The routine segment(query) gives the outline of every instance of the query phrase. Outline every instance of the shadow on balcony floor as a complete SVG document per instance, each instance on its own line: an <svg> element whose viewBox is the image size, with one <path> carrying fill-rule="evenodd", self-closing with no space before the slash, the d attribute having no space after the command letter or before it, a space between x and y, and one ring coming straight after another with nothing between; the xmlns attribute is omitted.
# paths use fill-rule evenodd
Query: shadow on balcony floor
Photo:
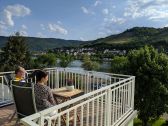
<svg viewBox="0 0 168 126"><path fill-rule="evenodd" d="M10 105L5 107L0 108L0 126L14 126L16 122L17 116L16 118L16 114L15 116L11 122L9 122L9 117L12 113L13 115L13 113L15 109L14 105ZM23 126L20 124L16 125L19 126Z"/></svg>

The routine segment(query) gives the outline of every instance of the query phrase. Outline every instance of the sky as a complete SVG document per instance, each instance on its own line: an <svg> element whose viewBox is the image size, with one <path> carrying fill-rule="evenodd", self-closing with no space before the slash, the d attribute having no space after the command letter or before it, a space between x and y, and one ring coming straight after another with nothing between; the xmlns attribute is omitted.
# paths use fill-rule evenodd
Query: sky
<svg viewBox="0 0 168 126"><path fill-rule="evenodd" d="M0 36L7 36L12 35L16 32L20 32L21 35L33 37L50 38L57 38L69 40L81 40L85 41L89 40L93 40L111 35L120 33L124 31L133 27L152 27L159 28L168 27L168 0L0 0Z"/></svg>

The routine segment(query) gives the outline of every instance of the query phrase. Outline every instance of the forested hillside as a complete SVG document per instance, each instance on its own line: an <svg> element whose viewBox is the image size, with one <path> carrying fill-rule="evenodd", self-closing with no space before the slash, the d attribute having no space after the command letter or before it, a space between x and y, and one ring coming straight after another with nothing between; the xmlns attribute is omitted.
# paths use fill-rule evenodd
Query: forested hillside
<svg viewBox="0 0 168 126"><path fill-rule="evenodd" d="M74 47L78 46L82 43L84 43L84 41L70 40L59 39L53 38L40 38L30 37L26 37L26 42L30 49L30 50L34 50L39 51L43 50L56 48L67 47ZM7 41L8 37L0 36L0 48L2 48L5 44Z"/></svg>
<svg viewBox="0 0 168 126"><path fill-rule="evenodd" d="M162 46L163 47L167 49L168 49L168 29L167 27L163 28L157 28L139 27L133 27L135 28L128 29L125 31L119 34L113 35L103 38L98 39L88 43L84 43L83 46L88 47L95 47L100 48L98 47L105 48L110 48L123 49L138 48L143 46L147 44L148 45L152 45L158 48Z"/></svg>
<svg viewBox="0 0 168 126"><path fill-rule="evenodd" d="M141 47L145 45L152 45L157 48L163 47L164 48L168 50L168 29L167 27L163 28L158 28L140 27L133 27L135 28L128 29L125 31L119 34L109 36L104 38L100 38L92 41L84 41L72 40L68 40L52 38L44 38L26 37L28 47L29 45L30 50L37 50L35 51L44 50L57 48L66 47L85 47L104 48L124 49L132 49ZM8 37L0 36L0 48L4 46L4 45L7 41Z"/></svg>

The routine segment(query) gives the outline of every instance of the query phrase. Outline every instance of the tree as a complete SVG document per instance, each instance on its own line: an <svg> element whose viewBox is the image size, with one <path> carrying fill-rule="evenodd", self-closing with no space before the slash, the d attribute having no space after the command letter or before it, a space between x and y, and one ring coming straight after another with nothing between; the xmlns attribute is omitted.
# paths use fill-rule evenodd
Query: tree
<svg viewBox="0 0 168 126"><path fill-rule="evenodd" d="M99 63L95 62L96 61L91 61L89 56L88 55L84 55L83 60L84 58L82 66L85 70L98 70L100 67Z"/></svg>
<svg viewBox="0 0 168 126"><path fill-rule="evenodd" d="M65 68L66 67L67 67L69 63L73 60L72 56L66 54L62 54L59 56L60 60L60 66Z"/></svg>
<svg viewBox="0 0 168 126"><path fill-rule="evenodd" d="M51 53L47 53L49 54L44 54L40 56L36 59L34 61L34 67L36 68L40 68L51 67L56 65L56 58L55 54Z"/></svg>
<svg viewBox="0 0 168 126"><path fill-rule="evenodd" d="M31 59L29 49L28 51L28 46L26 44L26 40L22 35L21 37L18 31L16 34L9 37L7 42L5 46L5 47L2 48L2 51L4 52L1 53L0 66L1 71L7 71L14 70L16 66L20 65L21 66L22 66L27 69L29 69L31 67L30 60Z"/></svg>
<svg viewBox="0 0 168 126"><path fill-rule="evenodd" d="M122 57L118 56L116 56L112 59L111 64L111 72L114 73L120 73L124 74L127 73L127 69L128 61L127 57L121 56Z"/></svg>
<svg viewBox="0 0 168 126"><path fill-rule="evenodd" d="M134 50L130 52L129 53L127 57L128 61L126 65L127 70L127 74L133 75L136 76L135 93L135 109L138 110L138 115L139 119L141 119L143 123L143 126L147 126L147 122L152 119L156 119L160 117L160 115L161 115L168 110L168 62L168 58L166 54L160 53L152 47L144 46L146 47L139 49L141 50ZM121 69L120 72L122 71Z"/></svg>
<svg viewBox="0 0 168 126"><path fill-rule="evenodd" d="M168 68L168 58L165 54L161 53L159 53L152 47L145 46L145 47L140 49L140 50L131 51L128 56L129 64L128 70L130 74L136 76L135 100L135 107L139 112L138 116L143 122L143 126L146 126L149 119L156 119L161 115L167 110L168 100L167 102L168 96Z"/></svg>

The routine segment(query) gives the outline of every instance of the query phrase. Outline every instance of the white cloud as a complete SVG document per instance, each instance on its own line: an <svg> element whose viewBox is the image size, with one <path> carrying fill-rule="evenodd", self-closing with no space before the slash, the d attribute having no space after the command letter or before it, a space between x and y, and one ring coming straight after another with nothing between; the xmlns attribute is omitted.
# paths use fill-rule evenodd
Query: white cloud
<svg viewBox="0 0 168 126"><path fill-rule="evenodd" d="M20 30L15 30L16 32L19 31L19 33L23 36L28 36L28 34L26 30L27 30L27 26L23 24L23 26L22 24Z"/></svg>
<svg viewBox="0 0 168 126"><path fill-rule="evenodd" d="M94 6L97 6L101 4L102 2L98 0L96 2L95 0Z"/></svg>
<svg viewBox="0 0 168 126"><path fill-rule="evenodd" d="M51 32L55 32L66 35L67 33L68 35L68 31L64 28L59 25L55 24L50 24L49 22L48 27L48 28Z"/></svg>
<svg viewBox="0 0 168 126"><path fill-rule="evenodd" d="M4 28L4 25L0 24L0 30L1 32Z"/></svg>
<svg viewBox="0 0 168 126"><path fill-rule="evenodd" d="M104 18L104 22L108 24L110 23L117 24L122 24L126 22L126 19L113 16L114 17L108 18Z"/></svg>
<svg viewBox="0 0 168 126"><path fill-rule="evenodd" d="M138 0L134 1L132 0L128 0L127 3L128 5L125 9L125 11L124 16L134 18L147 17L147 19L152 20L168 20L168 1L166 0Z"/></svg>
<svg viewBox="0 0 168 126"><path fill-rule="evenodd" d="M6 24L2 21L0 21L1 26L2 25L4 25Z"/></svg>
<svg viewBox="0 0 168 126"><path fill-rule="evenodd" d="M42 34L44 33L38 32L37 35L37 37L44 38L46 38L46 35Z"/></svg>
<svg viewBox="0 0 168 126"><path fill-rule="evenodd" d="M0 21L0 36L6 36L7 35L6 30L7 30L7 26L4 25L6 24L2 21Z"/></svg>
<svg viewBox="0 0 168 126"><path fill-rule="evenodd" d="M4 22L0 21L0 30L4 29L8 29L7 28L4 24L6 24Z"/></svg>
<svg viewBox="0 0 168 126"><path fill-rule="evenodd" d="M4 9L9 12L14 16L22 16L22 17L30 14L31 12L31 10L23 5L17 4L13 5L9 5Z"/></svg>
<svg viewBox="0 0 168 126"><path fill-rule="evenodd" d="M127 20L127 19L121 17L117 17L111 14L109 14L107 18L106 16L104 19L104 21L100 27L98 34L100 37L108 36L112 34L116 34L120 32L121 30L121 26L124 26Z"/></svg>
<svg viewBox="0 0 168 126"><path fill-rule="evenodd" d="M28 35L27 31L23 30L20 30L19 33L23 36L28 36Z"/></svg>
<svg viewBox="0 0 168 126"><path fill-rule="evenodd" d="M66 35L68 34L68 31L62 26L62 22L61 21L57 21L57 24L48 23L47 25L41 24L40 25L41 29L47 31L54 32ZM47 37L41 33L42 32L38 32L37 35L39 37Z"/></svg>
<svg viewBox="0 0 168 126"><path fill-rule="evenodd" d="M6 10L4 10L3 15L3 21L4 21L6 25L10 26L14 26L14 21L12 20L12 16L11 12L10 12Z"/></svg>
<svg viewBox="0 0 168 126"><path fill-rule="evenodd" d="M163 27L168 27L168 24L167 24Z"/></svg>
<svg viewBox="0 0 168 126"><path fill-rule="evenodd" d="M27 28L27 26L23 24L21 27L22 29L26 30Z"/></svg>
<svg viewBox="0 0 168 126"><path fill-rule="evenodd" d="M107 9L103 9L102 12L103 14L107 15L109 12L110 11L106 8Z"/></svg>
<svg viewBox="0 0 168 126"><path fill-rule="evenodd" d="M0 13L2 13L2 17L1 21L5 23L4 25L10 26L14 26L13 16L19 17L23 17L30 14L31 12L32 11L28 8L24 6L19 4L14 4L16 5L9 5L3 10L4 11Z"/></svg>
<svg viewBox="0 0 168 126"><path fill-rule="evenodd" d="M112 19L111 17L111 22L118 24L122 24L125 23L126 20L124 18L120 18L114 17Z"/></svg>
<svg viewBox="0 0 168 126"><path fill-rule="evenodd" d="M83 12L83 13L88 14L94 15L95 13L94 12L87 9L86 7L82 6L81 8Z"/></svg>
<svg viewBox="0 0 168 126"><path fill-rule="evenodd" d="M3 11L0 12L0 34L6 35L7 33L8 28L14 26L15 22L14 23L13 17L23 17L30 14L31 12L32 11L28 8L24 6L19 4L14 4L16 5L9 5L4 8ZM20 31L22 35L26 36L28 35L26 31L24 31L28 28L24 25L22 25L21 28L22 30Z"/></svg>
<svg viewBox="0 0 168 126"><path fill-rule="evenodd" d="M81 8L83 12L83 13L88 14L89 13L88 9L82 6Z"/></svg>
<svg viewBox="0 0 168 126"><path fill-rule="evenodd" d="M84 41L86 40L82 37L80 37L81 42L82 41Z"/></svg>

